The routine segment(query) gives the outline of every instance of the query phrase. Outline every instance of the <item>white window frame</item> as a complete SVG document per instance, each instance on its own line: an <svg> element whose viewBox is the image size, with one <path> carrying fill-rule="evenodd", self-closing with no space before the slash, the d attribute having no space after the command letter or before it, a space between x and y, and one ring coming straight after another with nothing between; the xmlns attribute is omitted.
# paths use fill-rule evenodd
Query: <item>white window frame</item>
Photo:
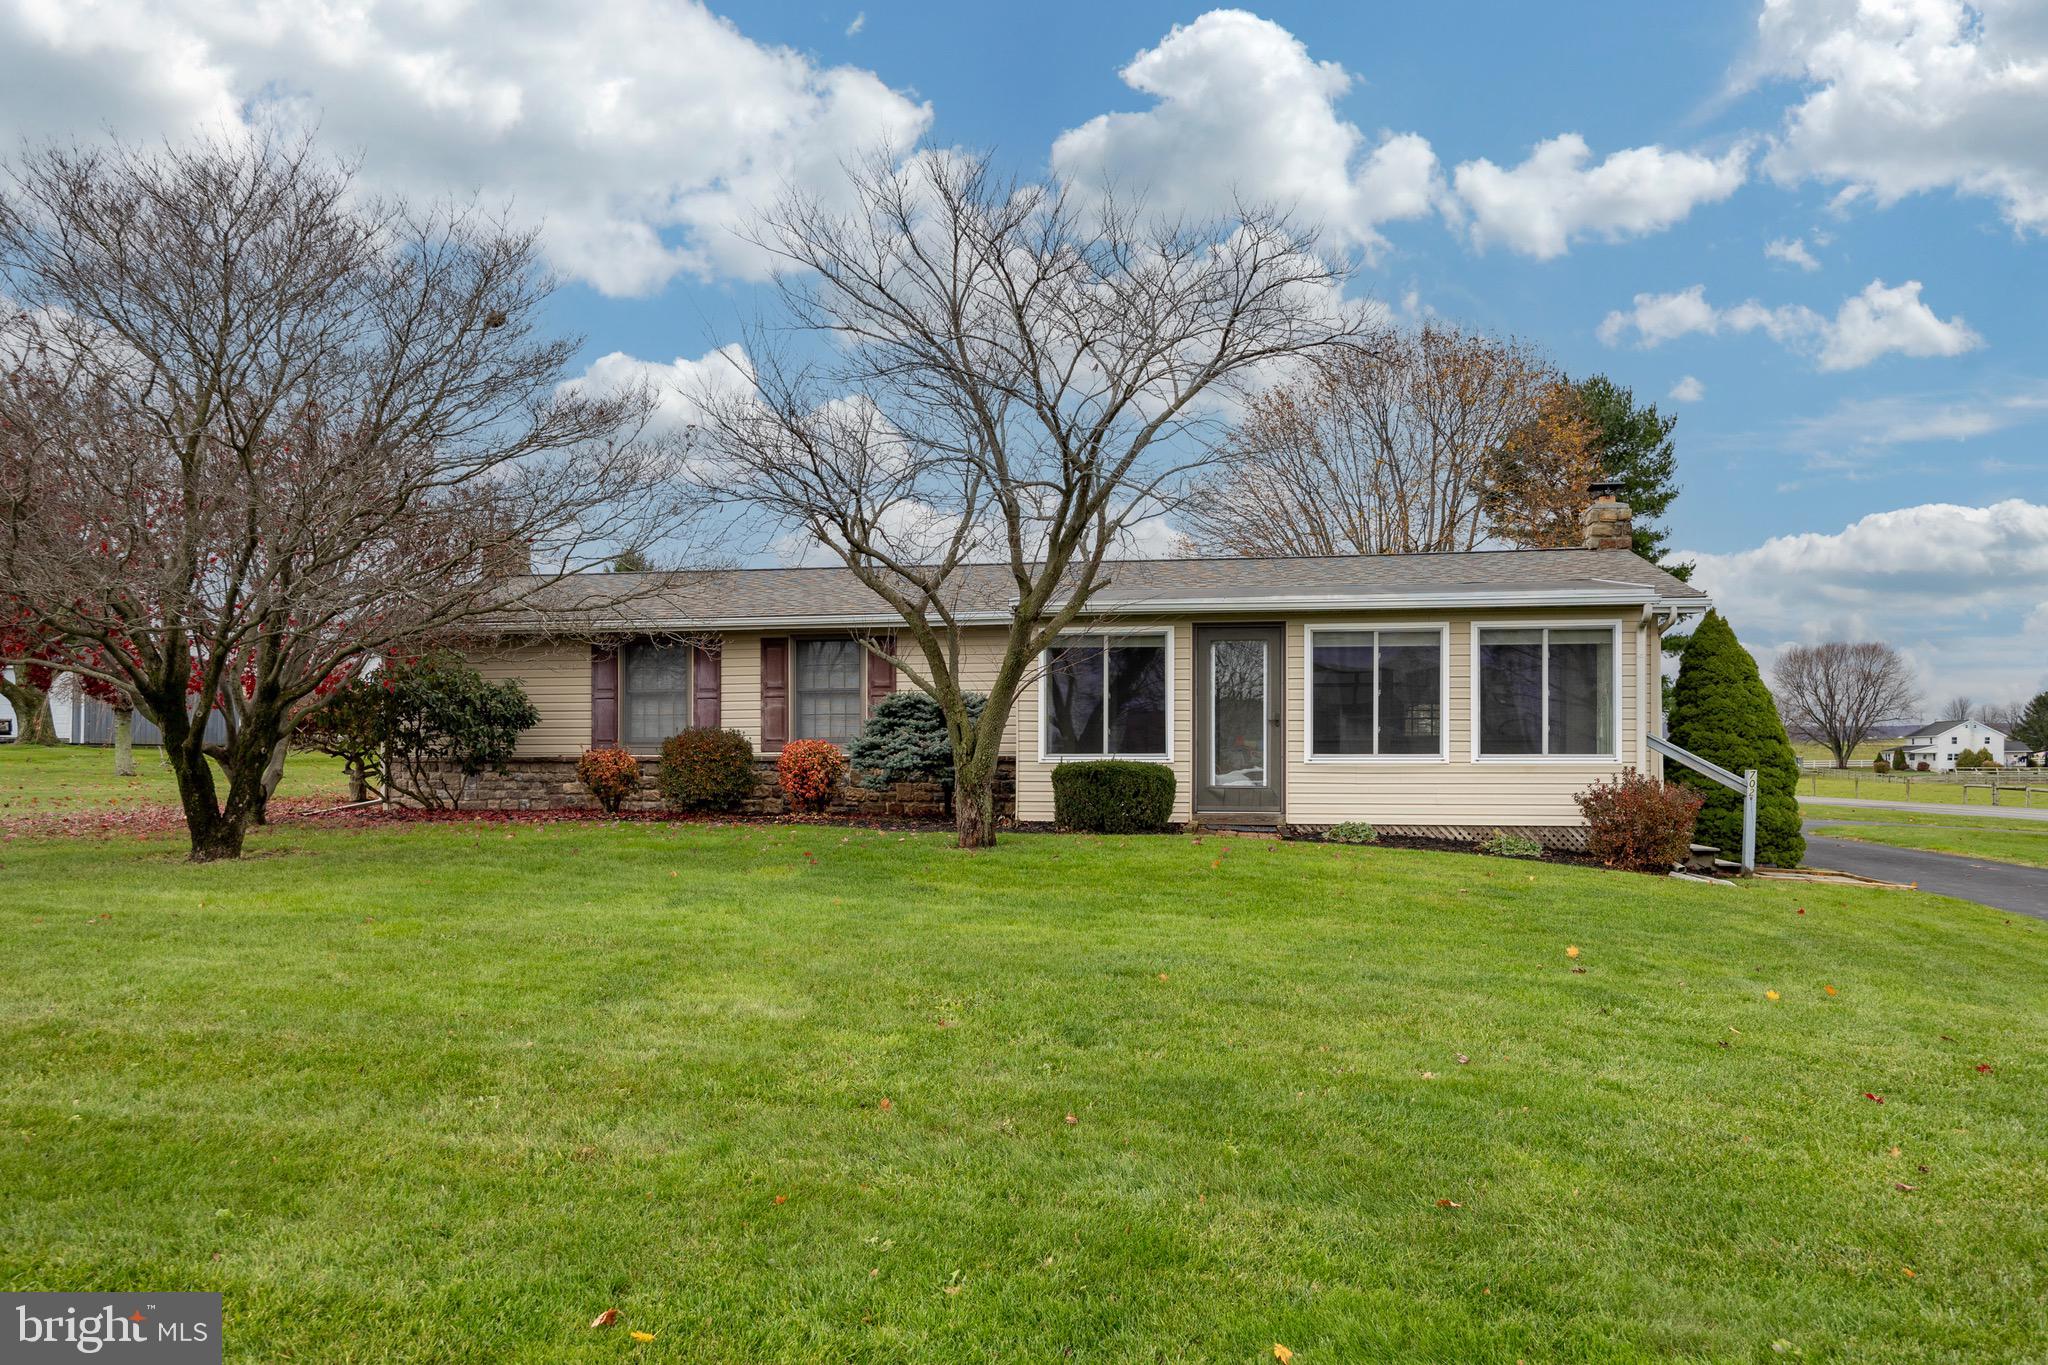
<svg viewBox="0 0 2048 1365"><path fill-rule="evenodd" d="M630 694L627 684L631 653L646 648L678 647L684 651L682 700L683 729L690 728L694 720L695 686L695 651L691 646L673 641L649 639L625 642L618 650L616 694L615 701L618 711L619 745L636 754L650 754L659 752L661 744L670 736L665 736L649 745L644 741L626 738Z"/></svg>
<svg viewBox="0 0 2048 1365"><path fill-rule="evenodd" d="M1441 764L1450 762L1450 683L1451 663L1450 624L1446 621L1405 622L1370 620L1350 622L1304 625L1301 695L1303 726L1303 762L1321 765L1396 765ZM1323 755L1315 754L1313 728L1314 639L1317 633L1374 632L1419 632L1435 630L1439 637L1439 750L1436 754L1386 755ZM1377 639L1374 646L1373 733L1377 744L1378 720Z"/></svg>
<svg viewBox="0 0 2048 1365"><path fill-rule="evenodd" d="M1608 765L1620 763L1627 743L1623 728L1623 662L1621 644L1622 621L1615 619L1525 619L1472 621L1470 628L1469 664L1471 761L1480 764ZM1485 631L1540 630L1587 630L1607 627L1612 633L1611 733L1614 748L1605 754L1562 754L1488 755L1481 753L1483 691L1480 668L1481 635ZM1543 645L1539 692L1543 705L1542 733L1544 745L1548 745L1548 635Z"/></svg>
<svg viewBox="0 0 2048 1365"><path fill-rule="evenodd" d="M1171 628L1109 629L1091 627L1063 629L1051 645L1039 655L1038 696L1037 763L1044 764L1112 759L1139 762L1173 763L1178 701L1176 685L1175 630ZM1060 639L1138 640L1163 639L1165 654L1166 752L1153 754L1104 753L1100 754L1053 754L1048 751L1047 733L1050 667L1047 657ZM1107 707L1107 668L1105 659L1104 703ZM1107 739L1105 716L1105 749Z"/></svg>

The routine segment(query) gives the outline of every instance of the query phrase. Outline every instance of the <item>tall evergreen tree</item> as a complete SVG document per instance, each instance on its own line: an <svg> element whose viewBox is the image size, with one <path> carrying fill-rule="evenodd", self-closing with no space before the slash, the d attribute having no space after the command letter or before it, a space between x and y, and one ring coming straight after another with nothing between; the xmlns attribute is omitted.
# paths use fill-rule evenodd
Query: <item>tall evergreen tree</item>
<svg viewBox="0 0 2048 1365"><path fill-rule="evenodd" d="M1634 512L1633 551L1682 579L1690 578L1693 566L1690 562L1668 563L1663 558L1669 553L1668 531L1659 523L1680 490L1676 480L1676 460L1671 435L1678 418L1661 416L1653 403L1637 408L1632 391L1599 374L1576 383L1581 403L1597 429L1595 448L1606 476L1622 484L1622 498Z"/></svg>
<svg viewBox="0 0 2048 1365"><path fill-rule="evenodd" d="M1674 688L1669 738L1676 744L1735 772L1756 768L1760 778L1755 854L1759 863L1782 867L1799 866L1806 853L1796 796L1797 764L1785 728L1754 660L1719 613L1711 610L1691 635ZM1696 825L1696 838L1731 855L1740 848L1743 796L1677 764L1670 764L1666 775L1697 790L1706 799Z"/></svg>
<svg viewBox="0 0 2048 1365"><path fill-rule="evenodd" d="M2020 718L2012 734L2030 749L2038 751L2048 750L2048 690L2044 690L2031 699L2022 712Z"/></svg>

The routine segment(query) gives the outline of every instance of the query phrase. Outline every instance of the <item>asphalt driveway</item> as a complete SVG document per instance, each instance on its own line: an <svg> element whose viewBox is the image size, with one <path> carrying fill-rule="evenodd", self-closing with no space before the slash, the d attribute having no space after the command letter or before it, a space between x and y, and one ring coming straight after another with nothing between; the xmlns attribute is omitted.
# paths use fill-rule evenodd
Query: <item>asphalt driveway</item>
<svg viewBox="0 0 2048 1365"><path fill-rule="evenodd" d="M2048 870L1956 855L1834 839L1812 832L1826 822L1806 832L1808 865L1889 881L1915 883L1923 890L2048 920Z"/></svg>

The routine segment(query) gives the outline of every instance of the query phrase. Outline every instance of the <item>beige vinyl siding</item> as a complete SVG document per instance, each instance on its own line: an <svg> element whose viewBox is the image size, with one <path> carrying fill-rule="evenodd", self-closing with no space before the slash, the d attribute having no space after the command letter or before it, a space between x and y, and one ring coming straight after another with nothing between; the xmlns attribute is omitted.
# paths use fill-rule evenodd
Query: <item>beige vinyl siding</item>
<svg viewBox="0 0 2048 1365"><path fill-rule="evenodd" d="M722 640L720 726L741 731L758 752L761 746L761 633L726 632Z"/></svg>
<svg viewBox="0 0 2048 1365"><path fill-rule="evenodd" d="M1576 825L1582 822L1573 796L1595 781L1644 764L1647 751L1641 740L1645 721L1640 685L1644 661L1641 612L1607 608L1534 610L1477 614L1448 618L1448 760L1342 762L1306 757L1306 629L1311 623L1322 629L1355 622L1387 626L1445 622L1443 614L1399 613L1287 622L1288 731L1287 818L1292 824L1325 825L1353 819L1388 825L1421 824L1504 826ZM1540 621L1620 625L1619 760L1474 761L1473 634L1477 625Z"/></svg>
<svg viewBox="0 0 2048 1365"><path fill-rule="evenodd" d="M493 681L518 680L540 714L540 724L520 734L515 756L533 758L581 755L590 740L591 669L589 645L565 643L539 643L471 651L468 657L484 676Z"/></svg>

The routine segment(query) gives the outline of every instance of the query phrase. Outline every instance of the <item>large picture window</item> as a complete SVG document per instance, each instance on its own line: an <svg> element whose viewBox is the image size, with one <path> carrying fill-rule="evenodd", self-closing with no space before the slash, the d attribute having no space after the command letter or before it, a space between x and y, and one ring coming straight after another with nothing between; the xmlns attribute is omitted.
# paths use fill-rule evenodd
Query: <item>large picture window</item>
<svg viewBox="0 0 2048 1365"><path fill-rule="evenodd" d="M863 721L864 650L852 639L798 639L793 645L791 738L818 739L844 745L858 735Z"/></svg>
<svg viewBox="0 0 2048 1365"><path fill-rule="evenodd" d="M1615 641L1611 627L1481 628L1478 641L1479 753L1487 757L1532 756L1612 756L1616 754Z"/></svg>
<svg viewBox="0 0 2048 1365"><path fill-rule="evenodd" d="M1162 758L1167 755L1167 638L1161 634L1132 636L1061 636L1046 653L1043 686L1043 752L1046 757L1103 756Z"/></svg>
<svg viewBox="0 0 2048 1365"><path fill-rule="evenodd" d="M628 748L645 752L653 750L689 725L689 684L691 656L690 646L670 644L636 644L625 648L621 673L621 742Z"/></svg>
<svg viewBox="0 0 2048 1365"><path fill-rule="evenodd" d="M1439 628L1396 630L1309 630L1309 750L1311 758L1380 757L1440 757L1444 752L1443 691L1445 672L1443 631Z"/></svg>

